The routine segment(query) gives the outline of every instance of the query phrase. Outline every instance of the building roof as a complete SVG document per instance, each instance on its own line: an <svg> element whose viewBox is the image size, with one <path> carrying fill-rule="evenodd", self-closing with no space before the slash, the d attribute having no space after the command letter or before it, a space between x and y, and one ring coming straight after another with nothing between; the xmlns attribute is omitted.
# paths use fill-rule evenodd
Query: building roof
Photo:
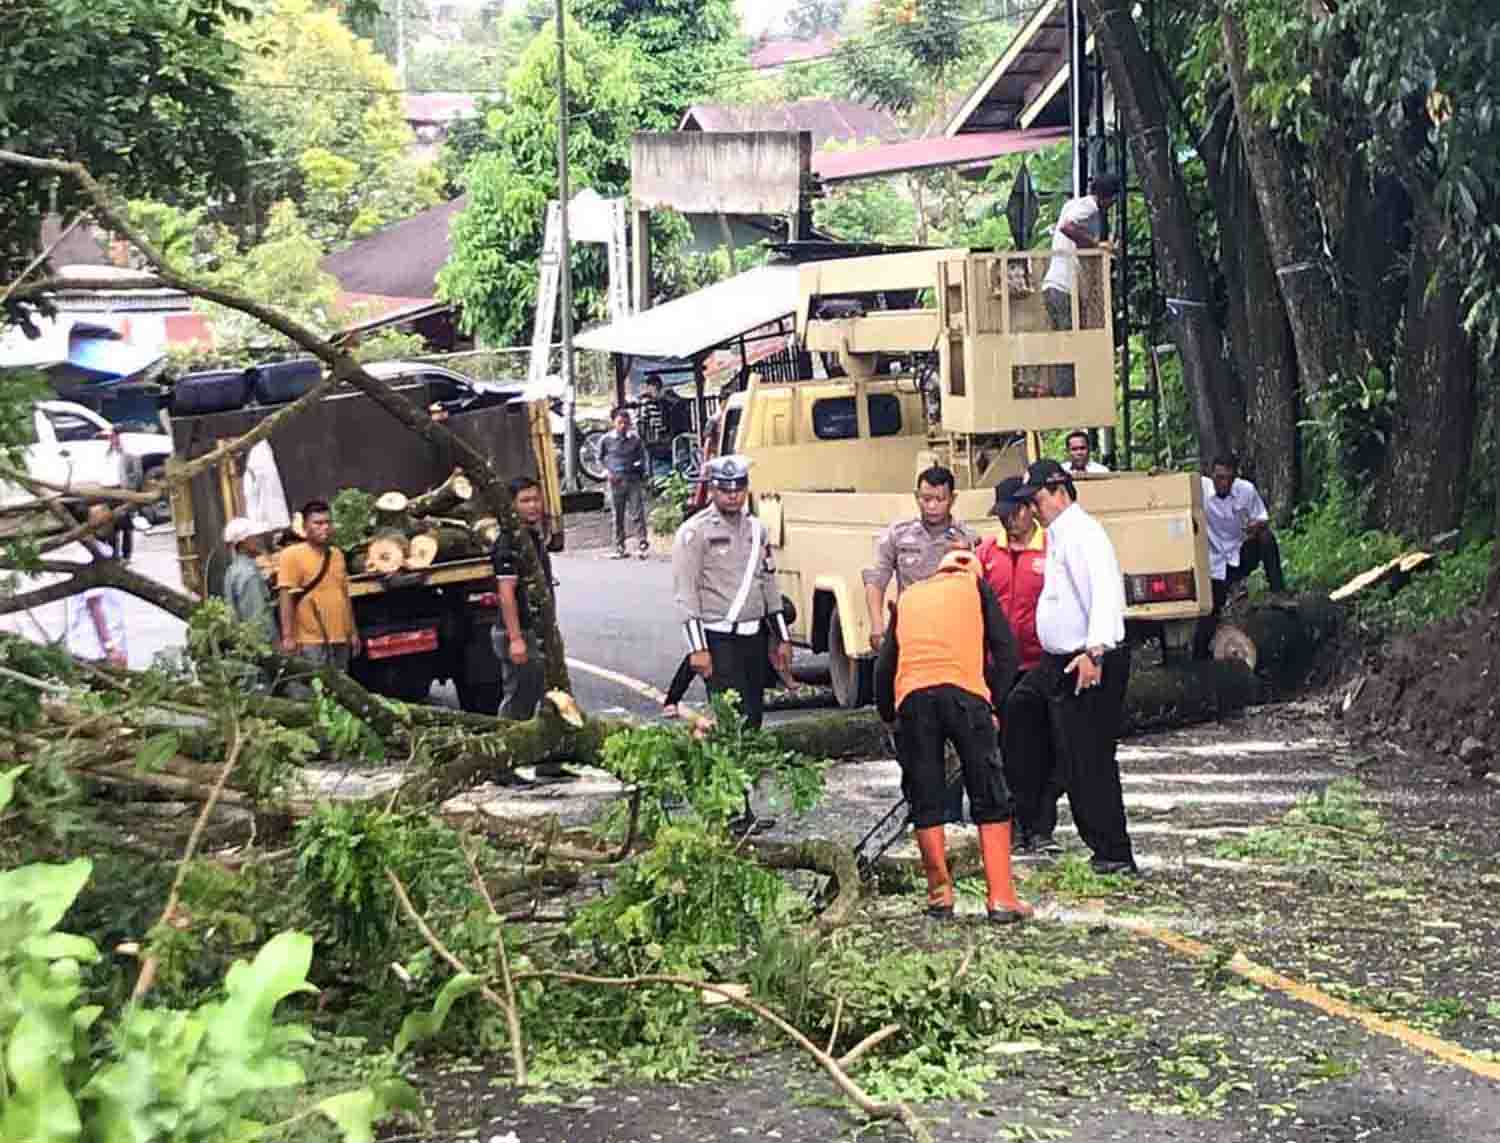
<svg viewBox="0 0 1500 1143"><path fill-rule="evenodd" d="M823 31L810 40L794 40L788 39L764 40L751 51L749 58L751 67L756 70L766 70L778 68L790 63L825 58L833 54L841 40L837 32Z"/></svg>
<svg viewBox="0 0 1500 1143"><path fill-rule="evenodd" d="M337 279L341 292L413 300L436 298L436 275L448 259L451 247L449 229L453 217L465 207L466 197L460 196L374 233L322 259L319 266Z"/></svg>
<svg viewBox="0 0 1500 1143"><path fill-rule="evenodd" d="M1069 70L1066 7L1062 0L1044 0L949 119L943 132L949 136L1021 128L1068 125L1066 90Z"/></svg>
<svg viewBox="0 0 1500 1143"><path fill-rule="evenodd" d="M43 248L52 248L50 262L55 267L74 266L109 266L113 264L104 246L95 238L92 226L86 221L79 223L58 242L66 225L59 215L48 215L43 219L41 235Z"/></svg>
<svg viewBox="0 0 1500 1143"><path fill-rule="evenodd" d="M901 136L899 125L887 112L852 101L829 99L806 99L793 102L743 105L710 103L692 105L683 116L678 130L700 130L706 132L809 131L813 147L817 149L830 142L857 143L873 139L892 140Z"/></svg>
<svg viewBox="0 0 1500 1143"><path fill-rule="evenodd" d="M581 349L664 358L691 358L796 311L800 290L800 274L796 266L763 265L690 294L579 335L574 344Z"/></svg>
<svg viewBox="0 0 1500 1143"><path fill-rule="evenodd" d="M1037 150L1067 137L1067 127L1046 127L1027 130L997 131L911 140L851 151L819 151L812 155L812 171L825 184L848 181L908 171L987 162L1002 155Z"/></svg>
<svg viewBox="0 0 1500 1143"><path fill-rule="evenodd" d="M423 124L446 124L455 119L476 115L476 100L473 95L453 92L408 92L403 95L403 117L408 123Z"/></svg>

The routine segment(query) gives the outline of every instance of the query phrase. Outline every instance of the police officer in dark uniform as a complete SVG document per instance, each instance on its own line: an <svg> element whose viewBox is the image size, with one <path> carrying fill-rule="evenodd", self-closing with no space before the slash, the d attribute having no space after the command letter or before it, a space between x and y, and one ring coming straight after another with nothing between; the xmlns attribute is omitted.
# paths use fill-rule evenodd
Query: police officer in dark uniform
<svg viewBox="0 0 1500 1143"><path fill-rule="evenodd" d="M703 677L711 694L733 689L740 695L742 714L751 727L761 727L767 670L773 655L778 669L790 668L791 645L765 528L748 510L750 461L743 456L729 455L709 461L703 472L710 494L710 505L683 523L676 533L673 549L674 588L693 670Z"/></svg>

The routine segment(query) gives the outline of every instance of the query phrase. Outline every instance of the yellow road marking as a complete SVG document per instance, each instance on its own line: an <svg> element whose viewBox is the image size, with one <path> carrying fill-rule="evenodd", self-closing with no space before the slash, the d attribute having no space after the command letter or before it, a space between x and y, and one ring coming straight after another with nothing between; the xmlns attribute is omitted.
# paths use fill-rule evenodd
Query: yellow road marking
<svg viewBox="0 0 1500 1143"><path fill-rule="evenodd" d="M1355 1023L1374 1033L1391 1038L1408 1047L1493 1081L1500 1081L1500 1063L1482 1058L1459 1045L1332 996L1313 985L1302 982L1259 964L1237 952L1224 967L1247 981L1279 992L1329 1015ZM1115 917L1090 912L1073 914L1080 923L1112 925L1150 939L1194 960L1207 960L1217 955L1217 950L1195 939L1137 918Z"/></svg>
<svg viewBox="0 0 1500 1143"><path fill-rule="evenodd" d="M569 667L608 681L632 691L657 704L663 704L666 698L666 694L650 684L613 670L570 657L565 660Z"/></svg>

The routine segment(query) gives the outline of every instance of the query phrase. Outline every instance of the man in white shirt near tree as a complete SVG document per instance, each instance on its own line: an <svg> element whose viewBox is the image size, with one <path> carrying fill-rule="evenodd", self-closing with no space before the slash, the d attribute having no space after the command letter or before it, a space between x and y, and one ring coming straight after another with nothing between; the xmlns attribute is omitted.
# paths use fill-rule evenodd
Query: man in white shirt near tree
<svg viewBox="0 0 1500 1143"><path fill-rule="evenodd" d="M1116 750L1121 713L1130 670L1130 654L1125 642L1123 579L1115 552L1102 526L1076 503L1076 490L1071 475L1055 460L1040 460L1028 467L1025 484L1011 495L1031 500L1047 532L1044 584L1037 608L1036 626L1043 653L1041 663L1017 684L1045 702L1007 702L1004 742L1007 768L1046 765L1046 744L1051 743L1061 767L1074 824L1092 853L1091 868L1099 874L1137 874L1127 827Z"/></svg>
<svg viewBox="0 0 1500 1143"><path fill-rule="evenodd" d="M1270 527L1268 510L1254 483L1239 476L1238 459L1232 455L1221 455L1212 460L1211 475L1202 477L1212 588L1213 612L1200 620L1195 631L1194 652L1196 658L1209 658L1220 615L1233 585L1248 578L1259 566L1265 569L1268 588L1276 594L1286 590L1278 544Z"/></svg>
<svg viewBox="0 0 1500 1143"><path fill-rule="evenodd" d="M1053 231L1052 256L1043 283L1043 296L1053 329L1068 330L1073 329L1071 296L1077 285L1079 261L1075 252L1080 249L1109 248L1103 237L1106 215L1120 192L1119 178L1110 174L1101 174L1089 180L1089 194L1069 200L1063 206Z"/></svg>

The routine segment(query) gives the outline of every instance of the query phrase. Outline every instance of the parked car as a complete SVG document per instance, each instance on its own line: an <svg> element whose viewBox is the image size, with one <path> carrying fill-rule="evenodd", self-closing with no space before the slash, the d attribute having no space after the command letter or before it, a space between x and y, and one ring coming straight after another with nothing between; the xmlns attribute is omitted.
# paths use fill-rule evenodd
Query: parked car
<svg viewBox="0 0 1500 1143"><path fill-rule="evenodd" d="M36 402L32 409L31 440L24 448L26 474L47 484L64 487L91 485L139 490L147 479L155 479L164 473L165 460L171 454L171 440L165 433L120 432L111 422L87 407L73 402L48 400ZM31 498L30 491L12 482L0 482L0 504L16 504ZM164 504L154 513L148 511L148 517L166 510Z"/></svg>

